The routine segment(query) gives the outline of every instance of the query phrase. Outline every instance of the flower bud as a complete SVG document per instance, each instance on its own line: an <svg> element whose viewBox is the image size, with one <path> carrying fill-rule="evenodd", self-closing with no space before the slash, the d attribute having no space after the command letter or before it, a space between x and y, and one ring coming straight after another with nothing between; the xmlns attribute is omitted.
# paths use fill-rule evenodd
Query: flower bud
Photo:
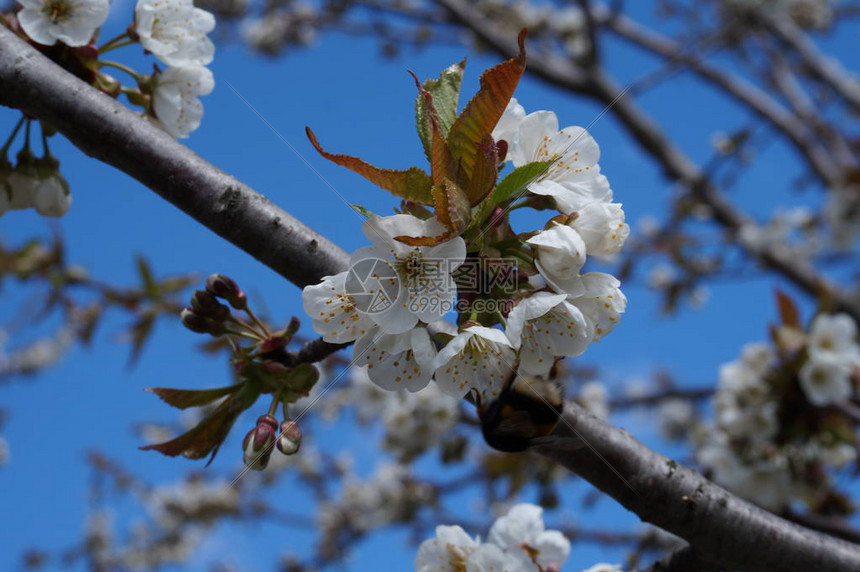
<svg viewBox="0 0 860 572"><path fill-rule="evenodd" d="M200 315L192 307L187 307L182 310L180 315L182 324L190 330L196 333L207 333L213 336L218 336L223 334L225 330L222 324Z"/></svg>
<svg viewBox="0 0 860 572"><path fill-rule="evenodd" d="M234 309L243 310L247 308L247 296L238 286L235 281L226 276L219 274L213 274L207 279L206 290L218 297L227 300Z"/></svg>
<svg viewBox="0 0 860 572"><path fill-rule="evenodd" d="M284 420L280 426L280 433L277 442L277 447L279 451L285 455L292 455L298 452L301 444L302 434L301 430L297 423L293 420Z"/></svg>
<svg viewBox="0 0 860 572"><path fill-rule="evenodd" d="M219 322L223 322L229 317L230 311L228 307L220 303L217 299L211 292L204 290L196 290L192 296L191 301L194 312L198 315Z"/></svg>
<svg viewBox="0 0 860 572"><path fill-rule="evenodd" d="M263 415L258 418L256 426L245 437L243 441L243 461L246 466L253 470L265 470L272 452L273 446L277 438L277 432L278 425L276 419L270 415Z"/></svg>

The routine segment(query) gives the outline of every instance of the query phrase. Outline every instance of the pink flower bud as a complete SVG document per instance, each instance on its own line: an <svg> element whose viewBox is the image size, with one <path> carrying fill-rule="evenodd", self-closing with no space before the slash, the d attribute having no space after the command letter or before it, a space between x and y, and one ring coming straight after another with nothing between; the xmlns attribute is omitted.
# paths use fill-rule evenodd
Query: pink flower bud
<svg viewBox="0 0 860 572"><path fill-rule="evenodd" d="M292 420L286 420L280 424L280 434L277 441L277 446L280 452L286 455L291 455L297 453L300 447L302 437L302 433L300 428L296 422Z"/></svg>
<svg viewBox="0 0 860 572"><path fill-rule="evenodd" d="M235 281L226 276L219 274L212 274L207 280L206 289L215 296L227 300L234 309L243 310L247 308L247 296L238 286Z"/></svg>
<svg viewBox="0 0 860 572"><path fill-rule="evenodd" d="M253 470L262 470L266 468L273 449L273 446L277 438L277 432L278 427L277 420L270 415L263 415L258 418L256 426L247 434L243 440L243 461L246 466Z"/></svg>
<svg viewBox="0 0 860 572"><path fill-rule="evenodd" d="M220 303L215 296L211 292L204 290L196 290L192 296L191 301L195 313L203 317L208 318L217 322L223 322L229 317L230 311L228 307Z"/></svg>

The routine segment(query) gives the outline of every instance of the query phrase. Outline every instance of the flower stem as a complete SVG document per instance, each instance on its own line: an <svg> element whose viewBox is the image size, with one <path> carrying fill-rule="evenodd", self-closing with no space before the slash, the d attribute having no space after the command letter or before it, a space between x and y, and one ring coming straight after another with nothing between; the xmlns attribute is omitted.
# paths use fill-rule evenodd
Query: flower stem
<svg viewBox="0 0 860 572"><path fill-rule="evenodd" d="M265 338L271 337L271 334L265 325L253 312L250 308L246 306L244 310L258 327L265 333Z"/></svg>
<svg viewBox="0 0 860 572"><path fill-rule="evenodd" d="M14 128L11 134L3 146L0 150L0 156L5 157L12 143L16 137L24 123L27 117L22 116Z"/></svg>
<svg viewBox="0 0 860 572"><path fill-rule="evenodd" d="M49 147L48 138L46 134L44 126L40 122L41 132L41 136L43 148L43 157L47 158L51 156Z"/></svg>
<svg viewBox="0 0 860 572"><path fill-rule="evenodd" d="M261 341L267 338L265 334L254 328L250 325L238 320L231 315L228 318L229 321L245 329L246 331L251 333L253 338L255 338ZM246 334L248 333L242 333L243 337L251 337Z"/></svg>
<svg viewBox="0 0 860 572"><path fill-rule="evenodd" d="M112 39L99 48L99 54L103 54L107 52L112 50L135 42L129 38L128 34L129 33L125 32Z"/></svg>
<svg viewBox="0 0 860 572"><path fill-rule="evenodd" d="M99 64L100 67L110 67L118 69L127 73L132 76L135 80L139 82L141 77L138 73L133 70L125 65L110 61L100 61Z"/></svg>
<svg viewBox="0 0 860 572"><path fill-rule="evenodd" d="M281 389L280 388L274 393L272 401L269 408L268 415L274 416L276 412L278 403L280 402Z"/></svg>

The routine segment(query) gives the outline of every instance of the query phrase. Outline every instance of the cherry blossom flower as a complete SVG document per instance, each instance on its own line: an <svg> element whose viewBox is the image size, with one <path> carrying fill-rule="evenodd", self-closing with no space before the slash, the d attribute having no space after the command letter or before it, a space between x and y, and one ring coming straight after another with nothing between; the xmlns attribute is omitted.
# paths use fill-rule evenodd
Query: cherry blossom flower
<svg viewBox="0 0 860 572"><path fill-rule="evenodd" d="M805 364L800 371L800 385L809 402L817 406L822 406L845 401L850 397L852 392L851 379L852 368L850 363L837 354L829 354L825 353L816 356Z"/></svg>
<svg viewBox="0 0 860 572"><path fill-rule="evenodd" d="M519 367L521 372L539 376L548 374L557 357L574 357L583 353L594 337L594 326L582 313L580 309L566 301L567 295L539 292L523 300L509 313L506 330L506 334L514 346L519 349L520 362Z"/></svg>
<svg viewBox="0 0 860 572"><path fill-rule="evenodd" d="M533 563L523 557L521 552L517 554L507 551L495 544L487 543L481 545L469 555L465 568L466 572L534 572L537 570Z"/></svg>
<svg viewBox="0 0 860 572"><path fill-rule="evenodd" d="M214 44L206 35L215 28L215 18L211 13L195 7L192 0L139 0L135 8L135 30L143 47L169 66L202 66L211 62L214 55Z"/></svg>
<svg viewBox="0 0 860 572"><path fill-rule="evenodd" d="M591 321L594 327L594 341L598 341L613 330L619 322L622 314L626 308L627 299L620 289L620 281L612 275L598 272L593 272L582 275L581 280L585 292L581 296L568 298L569 302L580 309L585 316Z"/></svg>
<svg viewBox="0 0 860 572"><path fill-rule="evenodd" d="M561 532L554 530L546 530L542 517L543 508L535 505L524 503L513 506L506 515L497 519L490 529L487 540L513 553L520 553L544 569L553 564L560 568L570 555L570 543Z"/></svg>
<svg viewBox="0 0 860 572"><path fill-rule="evenodd" d="M48 217L61 217L67 213L71 205L71 196L68 188L68 184L58 171L51 175L38 181L33 190L33 202L36 210L40 215Z"/></svg>
<svg viewBox="0 0 860 572"><path fill-rule="evenodd" d="M852 318L846 314L838 314L832 315L820 314L814 321L810 329L808 342L809 352L813 358L829 354L848 360L856 360L860 358L860 346L856 343L857 329L856 325Z"/></svg>
<svg viewBox="0 0 860 572"><path fill-rule="evenodd" d="M59 41L71 47L83 46L89 43L96 30L106 21L109 10L109 0L17 0L23 8L17 15L21 27L30 39L37 43L50 46Z"/></svg>
<svg viewBox="0 0 860 572"><path fill-rule="evenodd" d="M582 204L576 197L584 198L586 203L612 196L605 177L601 175L597 164L600 154L598 145L585 129L575 126L559 130L557 116L551 111L537 111L526 116L521 120L509 146L509 155L515 167L538 161L555 161L548 171L540 178L528 186L528 190L536 194L553 196L567 208L573 207L570 212Z"/></svg>
<svg viewBox="0 0 860 572"><path fill-rule="evenodd" d="M579 233L586 245L587 254L601 258L606 258L618 252L622 247L630 232L629 226L625 222L625 215L619 203L593 202L581 208L578 212L578 216L568 224Z"/></svg>
<svg viewBox="0 0 860 572"><path fill-rule="evenodd" d="M465 242L460 236L433 247L409 245L394 239L399 236L438 236L445 231L443 225L434 219L422 220L411 215L400 214L387 217L372 216L364 223L362 231L373 244L358 250L352 255L351 266L354 275L361 275L361 287L366 290L382 292L388 291L393 280L399 282L395 291L389 295L390 300L376 311L369 312L370 317L385 333L396 334L407 332L420 321L430 323L437 321L453 308L456 286L451 275L464 261L466 254ZM368 274L360 269L369 262L375 265L374 270ZM388 273L379 269L377 262L388 266Z"/></svg>
<svg viewBox="0 0 860 572"><path fill-rule="evenodd" d="M511 343L502 331L481 326L471 326L464 329L439 352L433 363L436 381L442 391L460 399L472 388L487 396L495 396L503 389L506 382L515 374L516 362L516 353Z"/></svg>
<svg viewBox="0 0 860 572"><path fill-rule="evenodd" d="M449 526L441 525L436 527L436 537L426 540L420 545L414 564L416 572L434 572L463 569L470 554L480 547L480 541L472 538L459 526Z"/></svg>
<svg viewBox="0 0 860 572"><path fill-rule="evenodd" d="M580 271L586 260L586 244L576 231L568 226L556 224L547 230L541 232L526 241L537 249L536 266L541 275L552 289L559 293L563 293L573 297L585 295L585 286L580 275Z"/></svg>
<svg viewBox="0 0 860 572"><path fill-rule="evenodd" d="M358 310L356 301L345 289L346 272L335 275L324 277L321 283L305 287L302 293L302 302L305 313L313 319L312 328L318 333L322 335L325 341L333 343L346 343L354 341L372 329L374 325L372 320L365 314Z"/></svg>
<svg viewBox="0 0 860 572"><path fill-rule="evenodd" d="M356 341L354 352L355 360L358 365L367 365L369 378L380 387L387 390L405 389L411 392L421 390L428 384L433 373L432 363L437 354L425 327L417 327L404 334L386 334L377 327L374 327Z"/></svg>
<svg viewBox="0 0 860 572"><path fill-rule="evenodd" d="M157 77L153 97L152 108L160 123L169 134L176 138L186 138L199 127L203 114L203 107L198 97L211 93L214 88L214 79L210 70L201 66L187 66L183 67L170 67Z"/></svg>
<svg viewBox="0 0 860 572"><path fill-rule="evenodd" d="M503 140L510 146L519 127L526 115L523 106L519 104L515 98L512 97L492 133L493 140L497 142ZM505 159L510 161L510 152Z"/></svg>

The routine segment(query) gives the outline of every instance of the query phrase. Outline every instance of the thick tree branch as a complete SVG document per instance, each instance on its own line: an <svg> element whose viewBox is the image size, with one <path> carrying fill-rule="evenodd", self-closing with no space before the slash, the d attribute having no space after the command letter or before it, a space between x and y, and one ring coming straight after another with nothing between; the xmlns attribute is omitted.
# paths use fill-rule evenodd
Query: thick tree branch
<svg viewBox="0 0 860 572"><path fill-rule="evenodd" d="M135 112L86 84L52 63L0 24L0 104L19 109L52 125L84 152L130 175L218 235L237 246L300 287L318 281L321 276L346 269L348 254L246 185L207 162Z"/></svg>
<svg viewBox="0 0 860 572"><path fill-rule="evenodd" d="M748 572L792 572L798 570L814 570L820 572L860 570L860 550L857 546L796 525L738 498L707 480L700 474L647 448L627 432L610 426L572 402L565 405L564 423L559 424L555 434L532 449L575 472L615 499L642 519L687 540L698 559L704 562L717 562L720 568Z"/></svg>
<svg viewBox="0 0 860 572"><path fill-rule="evenodd" d="M147 185L188 214L300 286L345 268L347 254L246 186L212 166L126 108L69 75L0 26L0 102L50 122L84 151L118 168ZM650 450L623 431L615 429L571 404L564 418L577 432L550 437L537 450L578 473L644 519L687 540L702 557L751 572L805 569L823 571L860 569L860 548L792 524L736 498L699 475ZM576 436L580 436L594 448L586 447Z"/></svg>

